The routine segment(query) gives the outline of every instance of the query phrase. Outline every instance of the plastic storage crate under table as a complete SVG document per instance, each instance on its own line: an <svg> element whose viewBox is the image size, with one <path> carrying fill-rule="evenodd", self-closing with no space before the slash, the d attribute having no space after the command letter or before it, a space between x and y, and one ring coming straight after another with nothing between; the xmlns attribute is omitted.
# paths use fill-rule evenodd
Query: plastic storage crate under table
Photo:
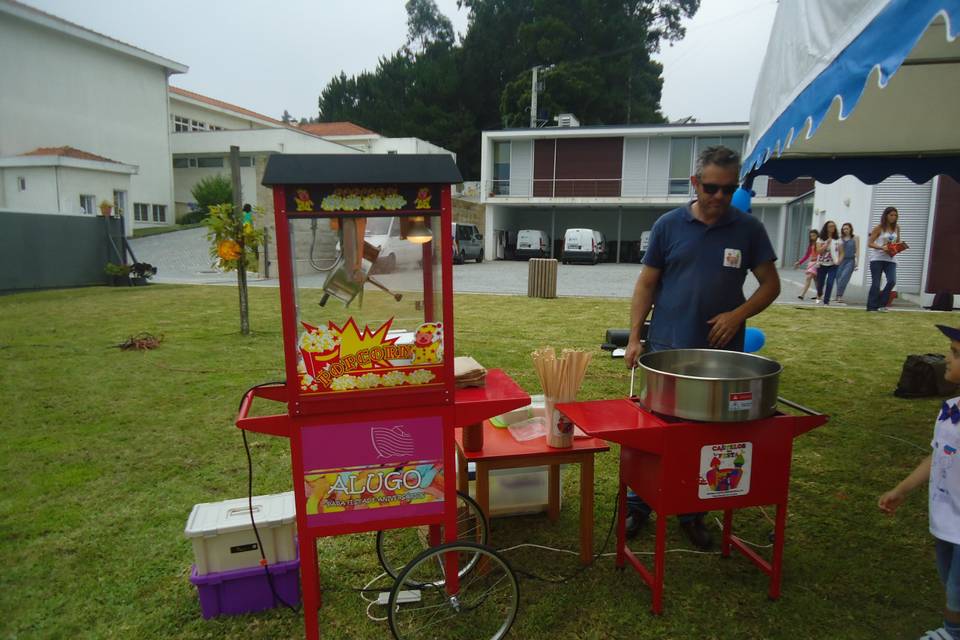
<svg viewBox="0 0 960 640"><path fill-rule="evenodd" d="M293 560L268 566L272 587L262 566L258 566L235 570L198 575L196 565L192 567L190 581L197 587L202 615L206 619L222 615L235 615L260 611L281 605L298 606L300 599L300 586L299 557Z"/></svg>

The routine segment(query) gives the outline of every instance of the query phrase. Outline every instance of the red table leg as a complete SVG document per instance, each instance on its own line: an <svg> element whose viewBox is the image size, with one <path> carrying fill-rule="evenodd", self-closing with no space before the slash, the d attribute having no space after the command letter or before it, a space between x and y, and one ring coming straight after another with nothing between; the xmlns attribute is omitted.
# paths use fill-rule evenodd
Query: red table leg
<svg viewBox="0 0 960 640"><path fill-rule="evenodd" d="M580 465L581 469L580 480L581 501L580 510L580 561L583 566L589 565L593 557L594 494L594 461L593 454L589 453L581 458Z"/></svg>
<svg viewBox="0 0 960 640"><path fill-rule="evenodd" d="M721 541L721 557L730 557L731 553L732 524L733 516L733 510L728 509L724 511L723 524L723 529Z"/></svg>
<svg viewBox="0 0 960 640"><path fill-rule="evenodd" d="M781 587L783 555L785 540L785 529L787 509L785 502L776 505L775 530L775 537L773 547L773 556L771 565L771 577L768 595L771 600L775 600L780 597Z"/></svg>
<svg viewBox="0 0 960 640"><path fill-rule="evenodd" d="M660 615L663 610L663 592L665 565L666 537L666 525L667 517L658 513L656 520L656 535L654 561L654 583L651 587L653 592L652 611L655 615Z"/></svg>
<svg viewBox="0 0 960 640"><path fill-rule="evenodd" d="M616 555L615 566L621 570L625 565L626 557L625 549L626 543L626 528L625 524L627 511L626 491L627 485L620 481L618 495L617 519L616 528Z"/></svg>
<svg viewBox="0 0 960 640"><path fill-rule="evenodd" d="M550 464L548 474L548 519L552 522L558 521L560 514L560 468L559 464Z"/></svg>

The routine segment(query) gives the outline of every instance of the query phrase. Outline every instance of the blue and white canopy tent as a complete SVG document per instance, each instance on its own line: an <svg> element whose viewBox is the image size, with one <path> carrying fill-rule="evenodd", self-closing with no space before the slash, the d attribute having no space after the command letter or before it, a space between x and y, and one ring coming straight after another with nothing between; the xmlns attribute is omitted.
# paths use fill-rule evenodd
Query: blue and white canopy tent
<svg viewBox="0 0 960 640"><path fill-rule="evenodd" d="M921 184L942 173L960 181L960 12L960 0L782 0L779 5L752 105L750 138L741 176L749 186L754 176L767 174L785 183L803 175L829 184L845 175L854 175L864 183L875 184L896 173Z"/></svg>

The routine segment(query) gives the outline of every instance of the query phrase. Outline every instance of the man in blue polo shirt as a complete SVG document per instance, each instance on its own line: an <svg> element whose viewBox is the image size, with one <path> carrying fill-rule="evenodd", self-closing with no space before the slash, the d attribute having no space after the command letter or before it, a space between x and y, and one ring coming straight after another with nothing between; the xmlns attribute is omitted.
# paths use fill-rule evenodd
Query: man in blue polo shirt
<svg viewBox="0 0 960 640"><path fill-rule="evenodd" d="M687 205L664 214L654 224L631 303L631 332L625 356L627 367L634 367L644 348L641 344L640 331L650 311L654 307L645 347L649 351L685 348L712 348L743 351L746 319L762 311L776 299L780 291L780 282L775 266L776 256L762 223L754 217L731 206L731 199L738 186L740 163L738 154L722 145L705 148L698 156L694 175L690 179L697 198ZM704 523L704 513L679 515L681 529L696 547L707 550L712 546L712 539ZM635 494L628 492L628 537L634 537L650 514L650 508ZM748 269L757 277L759 287L748 300L744 297L743 286Z"/></svg>

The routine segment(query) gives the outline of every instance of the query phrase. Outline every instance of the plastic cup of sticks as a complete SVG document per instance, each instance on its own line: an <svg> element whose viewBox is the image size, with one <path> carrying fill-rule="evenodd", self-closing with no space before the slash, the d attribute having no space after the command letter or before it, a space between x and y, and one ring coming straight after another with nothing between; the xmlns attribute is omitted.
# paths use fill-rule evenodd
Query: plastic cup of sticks
<svg viewBox="0 0 960 640"><path fill-rule="evenodd" d="M547 426L546 438L548 446L559 448L570 448L573 444L574 425L570 420L555 408L556 403L571 402L575 400L587 367L592 357L592 353L571 349L564 349L558 358L553 347L546 347L536 351L531 354L535 370L542 385L545 397L545 415Z"/></svg>
<svg viewBox="0 0 960 640"><path fill-rule="evenodd" d="M568 448L572 447L573 441L573 424L568 418L555 408L556 401L552 398L548 396L545 402L545 410L547 422L547 430L546 439L548 446L555 448Z"/></svg>

